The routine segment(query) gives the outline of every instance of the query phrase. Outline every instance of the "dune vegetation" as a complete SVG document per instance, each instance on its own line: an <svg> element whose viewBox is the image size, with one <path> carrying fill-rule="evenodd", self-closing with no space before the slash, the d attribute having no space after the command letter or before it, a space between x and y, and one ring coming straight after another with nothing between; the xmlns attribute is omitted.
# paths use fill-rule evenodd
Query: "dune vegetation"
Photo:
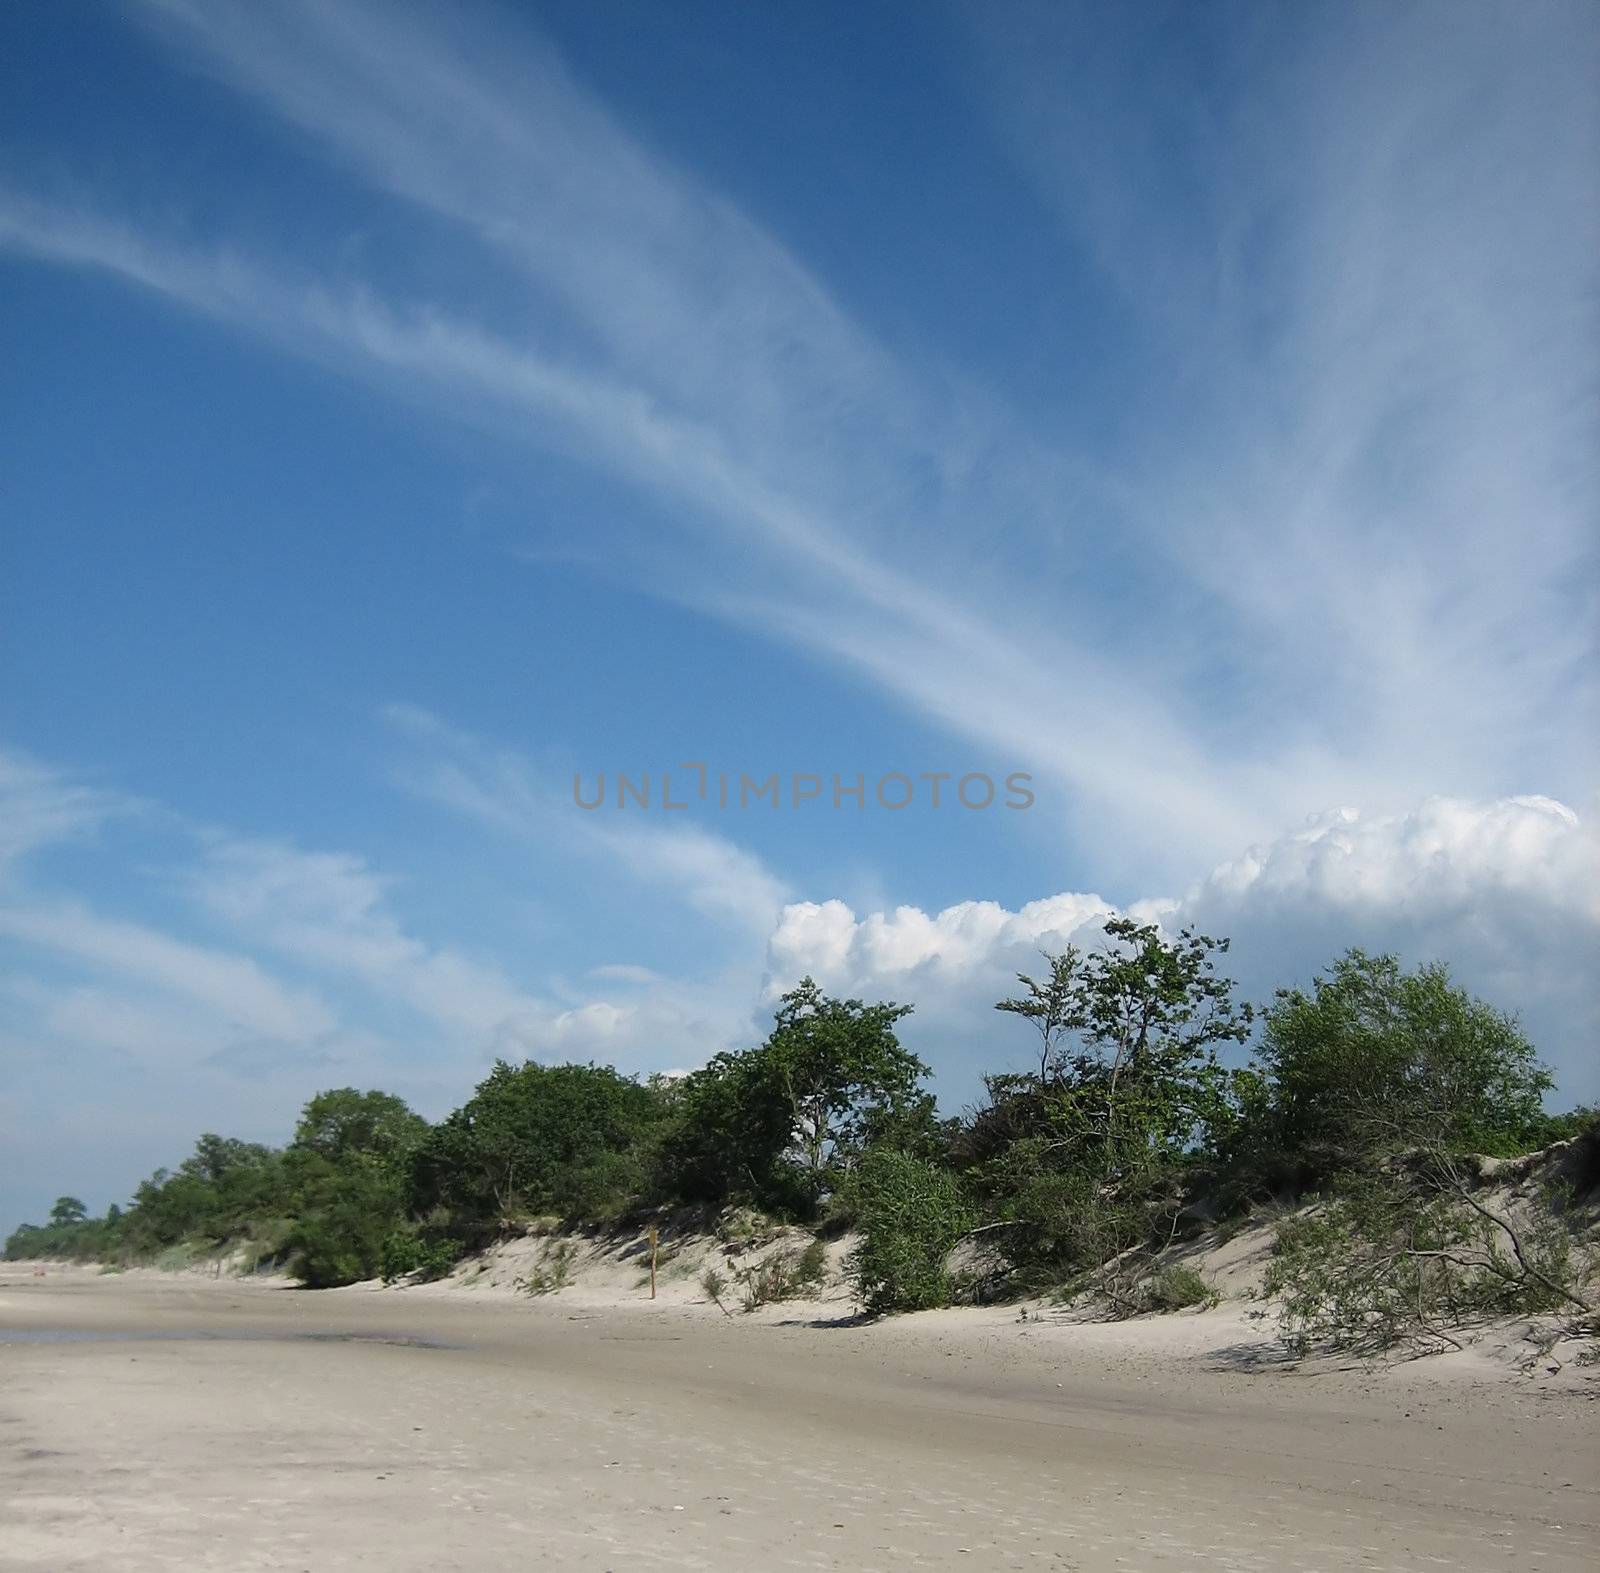
<svg viewBox="0 0 1600 1573"><path fill-rule="evenodd" d="M1600 1180L1600 1120L1592 1110L1546 1113L1553 1080L1515 1020L1456 987L1443 965L1406 971L1395 958L1349 951L1312 984L1252 1009L1220 969L1228 942L1112 919L1096 949L1065 949L996 1006L1032 1037L1027 1069L990 1074L979 1106L957 1118L939 1115L927 1068L896 1031L911 1006L827 997L809 978L781 999L768 1039L682 1076L639 1080L599 1064L498 1064L459 1109L431 1125L389 1093L342 1088L316 1093L283 1149L206 1134L174 1171L159 1170L101 1218L64 1196L44 1224L22 1226L6 1242L7 1257L179 1265L198 1256L229 1257L237 1267L280 1266L311 1287L445 1275L461 1258L552 1217L593 1230L737 1209L853 1240L848 1269L861 1306L872 1313L931 1308L959 1299L1064 1291L1121 1316L1206 1303L1209 1286L1163 1250L1275 1204L1285 1215L1268 1281L1288 1340L1300 1348L1449 1347L1458 1329L1500 1316L1549 1314L1581 1334L1597 1331L1593 1254L1583 1202ZM1531 1216L1492 1204L1481 1188L1499 1162L1565 1142L1571 1155Z"/></svg>

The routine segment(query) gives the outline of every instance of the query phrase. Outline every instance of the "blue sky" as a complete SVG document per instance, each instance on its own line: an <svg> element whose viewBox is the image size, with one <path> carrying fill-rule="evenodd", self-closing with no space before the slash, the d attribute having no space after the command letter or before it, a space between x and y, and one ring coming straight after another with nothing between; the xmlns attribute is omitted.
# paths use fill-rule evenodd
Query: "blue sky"
<svg viewBox="0 0 1600 1573"><path fill-rule="evenodd" d="M208 1128L276 1140L317 1087L380 1084L441 1115L503 1054L677 1068L758 1036L776 993L808 969L833 988L916 1003L908 1031L953 1109L1026 1048L989 1008L1015 972L1119 908L1233 934L1236 972L1257 998L1356 944L1451 960L1469 985L1523 1016L1572 1099L1598 1096L1596 772L1596 18L1587 5L920 6L207 4L158 0L94 9L29 2L0 19L0 298L4 304L0 762L0 1223L35 1214L66 1189L101 1207ZM751 774L1030 773L1029 810L835 808L580 812L572 774L653 773L692 761Z"/></svg>

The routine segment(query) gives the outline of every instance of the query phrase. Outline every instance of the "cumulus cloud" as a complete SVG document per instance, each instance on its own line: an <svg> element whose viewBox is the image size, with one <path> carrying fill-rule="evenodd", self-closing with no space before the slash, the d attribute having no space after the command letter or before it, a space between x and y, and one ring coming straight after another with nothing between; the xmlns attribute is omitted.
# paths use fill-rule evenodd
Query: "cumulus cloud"
<svg viewBox="0 0 1600 1573"><path fill-rule="evenodd" d="M1573 810L1546 796L1520 796L1485 802L1435 796L1405 815L1363 815L1355 809L1339 809L1217 868L1185 901L1191 909L1224 912L1237 905L1261 911L1279 902L1294 906L1310 904L1350 913L1367 910L1397 913L1414 908L1434 915L1461 905L1498 907L1512 900L1526 900L1591 923L1600 922L1600 884L1596 880L1596 837Z"/></svg>
<svg viewBox="0 0 1600 1573"><path fill-rule="evenodd" d="M1521 1015L1542 1051L1559 1070L1565 1097L1593 1097L1600 1088L1600 1017L1592 981L1600 952L1600 846L1593 823L1548 797L1516 797L1480 802L1438 796L1401 815L1336 810L1221 865L1179 898L1155 897L1127 905L1129 914L1172 931L1187 924L1232 940L1230 966L1248 997L1262 1000L1278 985L1306 985L1316 971L1348 947L1396 951L1408 962L1449 961L1462 982ZM976 1070L1003 1062L1005 1036L989 1007L1010 992L1015 973L1036 971L1042 951L1094 944L1113 903L1090 893L1064 893L1011 911L992 902L964 902L931 914L914 907L858 915L838 900L787 905L768 945L768 994L777 994L808 972L829 988L860 995L897 997L920 1007L909 1030L952 1080L970 1089Z"/></svg>
<svg viewBox="0 0 1600 1573"><path fill-rule="evenodd" d="M1185 918L1213 931L1235 934L1240 971L1262 992L1279 982L1306 982L1310 969L1350 945L1398 952L1409 961L1446 960L1467 985L1519 1014L1540 1050L1557 1069L1567 1098L1594 1098L1600 1091L1600 998L1592 982L1600 968L1600 818L1592 806L1585 816L1547 797L1523 796L1481 801L1439 796L1401 814L1332 813L1222 866L1186 895L1179 909Z"/></svg>
<svg viewBox="0 0 1600 1573"><path fill-rule="evenodd" d="M858 918L842 900L788 905L769 943L770 992L776 994L806 973L856 992L886 986L906 988L925 982L936 986L957 986L992 971L997 958L1015 958L1063 947L1116 910L1098 895L1068 893L1029 903L1014 913L991 901L966 901L931 915L914 906L900 906L890 913L874 913Z"/></svg>

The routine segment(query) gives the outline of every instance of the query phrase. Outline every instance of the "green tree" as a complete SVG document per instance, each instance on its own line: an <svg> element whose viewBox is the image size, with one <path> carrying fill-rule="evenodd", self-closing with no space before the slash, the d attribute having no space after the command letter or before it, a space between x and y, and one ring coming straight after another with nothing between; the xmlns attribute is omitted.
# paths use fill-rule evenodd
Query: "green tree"
<svg viewBox="0 0 1600 1573"><path fill-rule="evenodd" d="M759 1050L723 1052L670 1088L664 1122L654 1149L654 1191L661 1196L717 1206L739 1196L767 1209L781 1212L804 1211L808 1204L786 1154L792 1135L792 1110L775 1078L771 1076Z"/></svg>
<svg viewBox="0 0 1600 1573"><path fill-rule="evenodd" d="M1071 944L1060 954L1044 954L1050 972L1041 980L1019 973L1016 980L1023 986L1023 995L996 1003L995 1009L1025 1018L1033 1023L1040 1037L1037 1082L1043 1088L1062 1074L1063 1045L1069 1034L1082 1029L1086 1022L1079 969L1083 953Z"/></svg>
<svg viewBox="0 0 1600 1573"><path fill-rule="evenodd" d="M66 1227L84 1222L87 1217L87 1210L83 1202L75 1197L64 1196L57 1199L50 1211L49 1222L52 1227Z"/></svg>
<svg viewBox="0 0 1600 1573"><path fill-rule="evenodd" d="M1515 1019L1453 985L1444 964L1429 964L1407 973L1396 957L1351 950L1306 991L1280 990L1266 1014L1260 1058L1270 1083L1273 1134L1281 1150L1322 1173L1379 1153L1423 1144L1454 1152L1509 1153L1526 1149L1545 1129L1540 1100L1554 1081Z"/></svg>
<svg viewBox="0 0 1600 1573"><path fill-rule="evenodd" d="M35 1224L23 1223L18 1226L6 1240L4 1248L4 1259L15 1261L36 1259L49 1253L43 1248L43 1238L48 1231Z"/></svg>
<svg viewBox="0 0 1600 1573"><path fill-rule="evenodd" d="M516 1067L499 1061L468 1102L425 1135L410 1163L410 1192L414 1210L421 1215L439 1207L449 1214L457 1231L470 1239L486 1236L502 1221L528 1211L569 1211L591 1214L619 1205L643 1184L642 1148L663 1107L652 1090L608 1067L575 1064L546 1066L530 1061Z"/></svg>
<svg viewBox="0 0 1600 1573"><path fill-rule="evenodd" d="M1226 954L1229 942L1183 929L1175 940L1165 939L1157 927L1115 917L1103 926L1109 944L1092 952L1052 958L1051 978L1043 985L1023 976L1028 995L998 1006L1034 1020L1047 1051L1041 1056L1040 1096L1011 1078L996 1078L990 1087L1008 1097L1027 1096L1026 1129L1035 1136L1048 1131L1055 1150L1083 1157L1094 1152L1098 1169L1110 1180L1127 1167L1182 1154L1225 1116L1227 1079L1217 1060L1217 1046L1247 1039L1253 1014L1250 1006L1233 1000L1233 982L1217 973L1215 957Z"/></svg>
<svg viewBox="0 0 1600 1573"><path fill-rule="evenodd" d="M810 1214L874 1140L897 1147L919 1147L934 1133L933 1100L919 1085L930 1073L924 1062L900 1044L893 1028L911 1007L830 998L808 977L780 1000L770 1037L758 1048L721 1054L679 1085L659 1154L665 1187L685 1199L718 1203L739 1195L773 1211Z"/></svg>
<svg viewBox="0 0 1600 1573"><path fill-rule="evenodd" d="M320 1092L306 1103L294 1133L294 1146L337 1162L356 1153L400 1161L417 1145L428 1130L428 1124L397 1096L374 1090L363 1092L347 1087Z"/></svg>
<svg viewBox="0 0 1600 1573"><path fill-rule="evenodd" d="M1031 1020L1040 1034L1039 1074L989 1077L989 1102L954 1141L953 1156L1002 1221L1014 1223L1002 1242L1015 1263L1046 1282L1078 1267L1100 1268L1143 1240L1181 1204L1181 1173L1196 1154L1210 1148L1231 1119L1230 1078L1218 1061L1218 1046L1247 1038L1253 1012L1233 999L1233 984L1215 968L1228 943L1186 929L1170 940L1153 926L1115 917L1104 925L1106 945L1053 958L1048 979L1020 978L1026 993L998 1007ZM1115 1299L1120 1291L1107 1279L1103 1286Z"/></svg>
<svg viewBox="0 0 1600 1573"><path fill-rule="evenodd" d="M232 1173L242 1168L258 1167L273 1157L272 1150L262 1145L206 1133L198 1138L194 1153L180 1165L179 1173L216 1185L222 1182Z"/></svg>
<svg viewBox="0 0 1600 1573"><path fill-rule="evenodd" d="M1102 1079L1114 1122L1119 1085L1126 1078L1154 1098L1155 1136L1169 1143L1188 1139L1211 1111L1216 1095L1216 1045L1246 1041L1254 1014L1250 1005L1233 1001L1233 981L1217 974L1214 956L1226 955L1230 943L1184 928L1175 941L1164 940L1158 927L1116 917L1103 926L1112 945L1086 956L1079 977L1077 1030L1085 1047L1072 1063L1079 1082Z"/></svg>
<svg viewBox="0 0 1600 1573"><path fill-rule="evenodd" d="M792 1150L812 1194L818 1196L859 1157L871 1130L906 1114L924 1098L919 1084L931 1075L928 1066L899 1043L893 1025L911 1012L911 1006L837 999L824 995L809 976L780 1000L773 1031L759 1055L760 1068L776 1085L789 1117Z"/></svg>
<svg viewBox="0 0 1600 1573"><path fill-rule="evenodd" d="M393 1261L392 1239L407 1232L407 1187L411 1157L428 1133L428 1125L399 1098L383 1092L340 1088L320 1092L305 1104L283 1164L293 1222L285 1241L294 1274L310 1286L323 1287L375 1277Z"/></svg>

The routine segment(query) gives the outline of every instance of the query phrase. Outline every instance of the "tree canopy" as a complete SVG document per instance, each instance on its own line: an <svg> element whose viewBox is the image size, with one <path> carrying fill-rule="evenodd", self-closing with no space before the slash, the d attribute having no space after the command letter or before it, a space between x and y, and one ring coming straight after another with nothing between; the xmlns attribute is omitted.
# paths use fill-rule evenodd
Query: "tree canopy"
<svg viewBox="0 0 1600 1573"><path fill-rule="evenodd" d="M295 1130L293 1146L336 1162L359 1153L398 1161L424 1137L428 1124L399 1098L377 1090L362 1092L346 1087L319 1092L306 1104Z"/></svg>
<svg viewBox="0 0 1600 1573"><path fill-rule="evenodd" d="M1407 973L1394 955L1373 956L1353 948L1313 982L1311 990L1282 989L1266 1013L1260 1058L1273 1090L1271 1102L1278 1144L1327 1168L1377 1150L1428 1142L1453 1150L1498 1153L1518 1150L1537 1134L1542 1122L1541 1101L1554 1082L1515 1019L1453 985L1447 966L1432 962Z"/></svg>
<svg viewBox="0 0 1600 1573"><path fill-rule="evenodd" d="M529 1061L518 1067L500 1061L464 1105L431 1130L415 1151L410 1170L410 1198L417 1213L442 1207L469 1233L482 1232L498 1220L527 1213L604 1207L619 1193L638 1188L645 1139L661 1114L661 1101L649 1088L609 1067L575 1064L548 1066Z"/></svg>
<svg viewBox="0 0 1600 1573"><path fill-rule="evenodd" d="M703 1070L685 1079L676 1099L674 1124L663 1149L666 1161L680 1173L689 1194L712 1201L742 1195L764 1204L813 1211L855 1162L871 1139L904 1141L910 1132L932 1126L934 1102L920 1087L930 1074L928 1067L900 1043L894 1025L910 1013L910 1006L827 997L809 976L780 999L769 1038L757 1048L715 1056Z"/></svg>

